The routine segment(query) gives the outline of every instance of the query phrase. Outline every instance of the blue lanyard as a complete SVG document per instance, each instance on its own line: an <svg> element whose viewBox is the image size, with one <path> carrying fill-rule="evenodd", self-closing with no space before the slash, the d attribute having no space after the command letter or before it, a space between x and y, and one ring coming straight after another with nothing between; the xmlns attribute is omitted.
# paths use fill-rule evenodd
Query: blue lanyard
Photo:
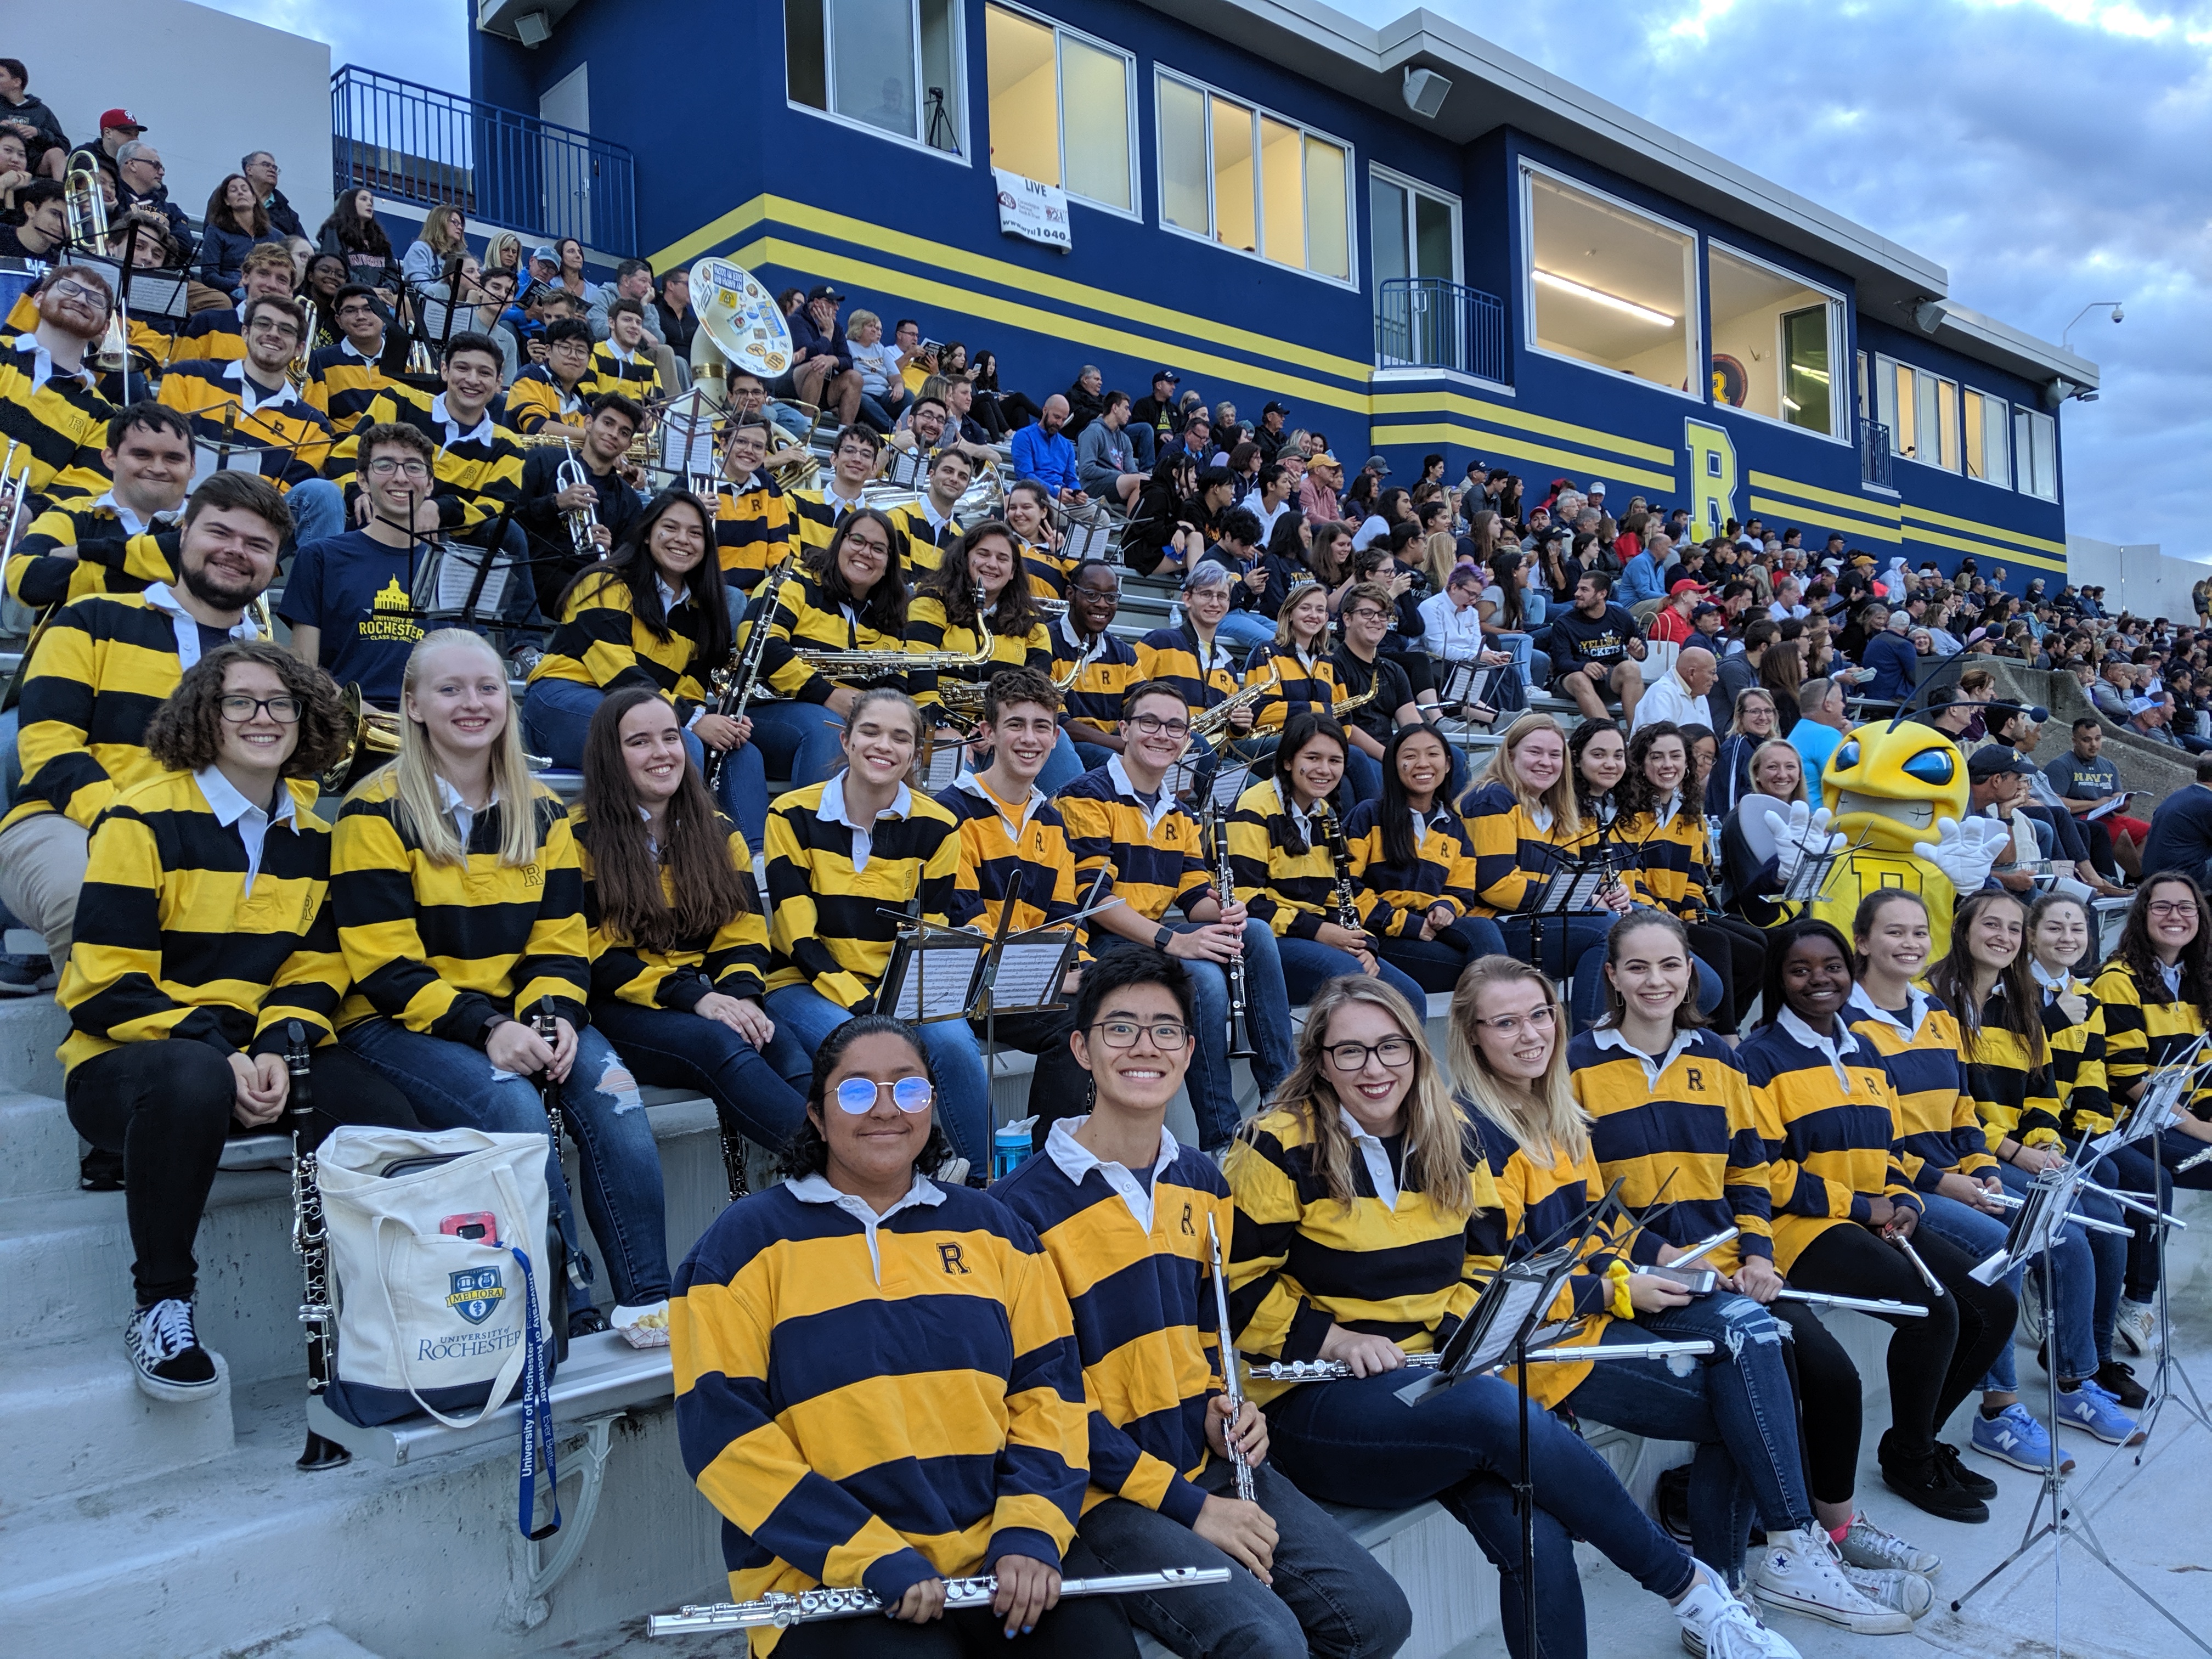
<svg viewBox="0 0 2212 1659"><path fill-rule="evenodd" d="M549 1369L531 1261L522 1249L509 1246L523 1275L526 1299L526 1338L527 1347L522 1378L518 1504L518 1528L532 1541L540 1540L558 1531L562 1523L558 1498ZM538 1457L542 1445L546 1488L552 1507L552 1522L542 1529L532 1530L531 1523L535 1506Z"/></svg>

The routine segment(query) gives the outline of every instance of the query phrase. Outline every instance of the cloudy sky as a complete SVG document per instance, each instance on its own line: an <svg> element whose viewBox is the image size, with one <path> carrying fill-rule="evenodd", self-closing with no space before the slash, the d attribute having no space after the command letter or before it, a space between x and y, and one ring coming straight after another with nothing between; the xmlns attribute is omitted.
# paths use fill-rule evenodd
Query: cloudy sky
<svg viewBox="0 0 2212 1659"><path fill-rule="evenodd" d="M2089 301L2124 299L2127 320L2115 327L2098 311L2075 329L2072 343L2104 368L2102 399L2066 405L2064 484L2071 529L2113 541L2161 543L2168 555L2212 560L2212 3L2104 3L2102 0L1555 0L1513 5L1431 0L1431 9L1539 64L1944 264L1957 301L2053 340ZM366 8L327 0L212 0L221 9L331 41L334 64L351 61L452 90L466 90L465 0L386 0ZM1380 24L1410 9L1405 0L1335 0L1344 9Z"/></svg>

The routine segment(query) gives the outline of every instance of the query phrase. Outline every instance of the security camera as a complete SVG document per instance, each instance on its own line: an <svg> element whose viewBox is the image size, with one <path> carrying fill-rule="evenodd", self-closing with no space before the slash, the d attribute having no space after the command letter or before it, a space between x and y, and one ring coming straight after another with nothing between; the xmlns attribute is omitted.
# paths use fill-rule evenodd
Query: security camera
<svg viewBox="0 0 2212 1659"><path fill-rule="evenodd" d="M2124 304L2115 303L2110 314L2111 321L2117 325L2124 321Z"/></svg>

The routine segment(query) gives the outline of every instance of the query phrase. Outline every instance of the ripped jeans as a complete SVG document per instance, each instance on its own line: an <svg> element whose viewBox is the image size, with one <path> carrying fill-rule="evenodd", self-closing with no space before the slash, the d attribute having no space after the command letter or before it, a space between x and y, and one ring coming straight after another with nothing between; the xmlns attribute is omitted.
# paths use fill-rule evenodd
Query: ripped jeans
<svg viewBox="0 0 2212 1659"><path fill-rule="evenodd" d="M1715 1345L1711 1356L1601 1361L1561 1403L1562 1408L1633 1433L1696 1443L1688 1494L1692 1553L1738 1583L1743 1579L1748 1529L1755 1517L1770 1534L1802 1528L1814 1518L1798 1444L1796 1412L1784 1352L1787 1328L1752 1299L1724 1292L1606 1326L1601 1346L1705 1339Z"/></svg>
<svg viewBox="0 0 2212 1659"><path fill-rule="evenodd" d="M668 1298L671 1288L660 1166L657 1148L635 1080L606 1039L593 1028L579 1030L574 1060L560 1091L566 1127L577 1144L586 1214L607 1260L616 1301L624 1306L647 1306ZM548 1122L537 1080L499 1071L481 1051L463 1043L415 1032L377 1015L355 1023L340 1033L340 1041L408 1097L422 1123L432 1128L470 1127L493 1133L548 1134ZM549 1151L548 1181L554 1220L586 1286L592 1266L581 1250L561 1161ZM571 1295L571 1307L590 1297Z"/></svg>

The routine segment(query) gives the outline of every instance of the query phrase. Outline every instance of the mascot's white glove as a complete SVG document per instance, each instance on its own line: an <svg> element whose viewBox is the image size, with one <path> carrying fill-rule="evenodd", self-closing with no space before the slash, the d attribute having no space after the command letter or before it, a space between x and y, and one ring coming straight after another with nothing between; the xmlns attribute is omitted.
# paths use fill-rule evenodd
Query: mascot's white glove
<svg viewBox="0 0 2212 1659"><path fill-rule="evenodd" d="M1840 852L1846 838L1828 830L1832 814L1826 807L1814 811L1803 802L1784 804L1763 795L1747 796L1741 823L1747 847L1761 862L1771 857L1776 860L1778 878L1786 884L1809 854Z"/></svg>
<svg viewBox="0 0 2212 1659"><path fill-rule="evenodd" d="M1982 887L1996 861L2013 844L2010 827L1987 817L1971 817L1963 823L1947 816L1938 819L1936 842L1915 842L1913 851L1917 856L1938 868L1962 896Z"/></svg>

